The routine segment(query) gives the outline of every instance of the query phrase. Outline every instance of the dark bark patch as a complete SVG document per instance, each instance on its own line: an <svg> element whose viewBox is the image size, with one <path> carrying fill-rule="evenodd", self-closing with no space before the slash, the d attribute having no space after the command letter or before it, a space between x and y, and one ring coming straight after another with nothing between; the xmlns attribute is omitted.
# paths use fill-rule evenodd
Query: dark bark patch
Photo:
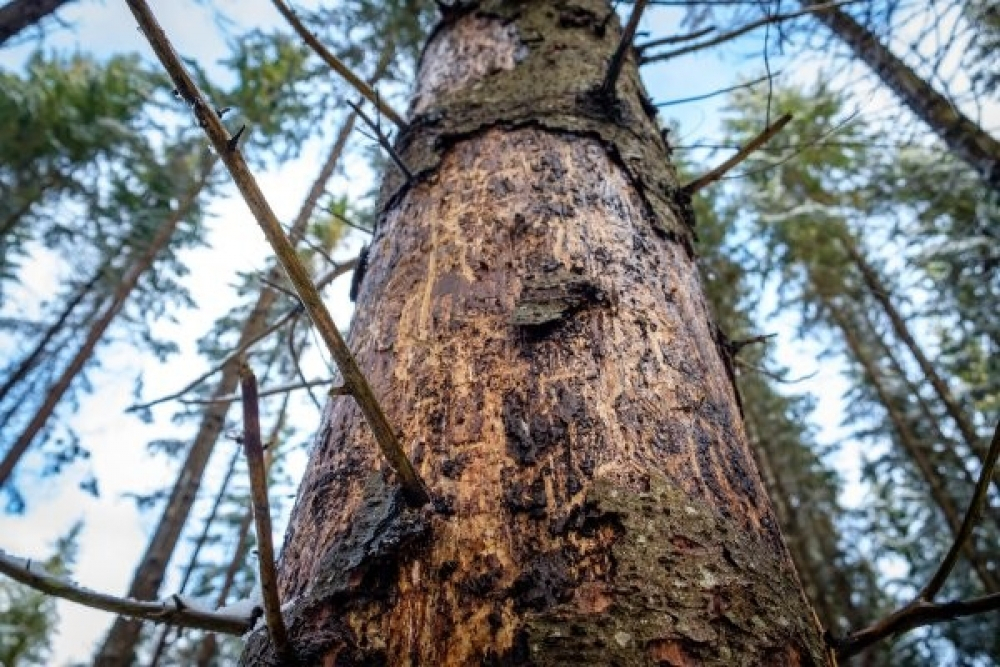
<svg viewBox="0 0 1000 667"><path fill-rule="evenodd" d="M362 508L354 518L348 531L337 539L321 559L311 595L316 598L328 599L349 594L356 599L359 592L369 598L380 598L388 594L396 573L397 561L401 554L413 552L418 541L429 538L430 524L427 516L421 512L408 509L399 488L386 484L381 473L372 473L367 480Z"/></svg>
<svg viewBox="0 0 1000 667"><path fill-rule="evenodd" d="M515 480L505 491L504 504L512 514L525 513L536 519L546 516L547 500L545 485L545 480L541 474L529 483Z"/></svg>
<svg viewBox="0 0 1000 667"><path fill-rule="evenodd" d="M480 554L476 556L473 562L473 572L457 584L457 588L466 595L481 599L486 597L497 589L499 582L503 579L504 569L496 555L492 554L484 556Z"/></svg>
<svg viewBox="0 0 1000 667"><path fill-rule="evenodd" d="M557 604L569 601L572 597L575 586L575 578L572 572L572 559L562 550L535 555L528 561L521 573L511 586L510 593L515 609L519 611L527 610L540 611L547 609Z"/></svg>

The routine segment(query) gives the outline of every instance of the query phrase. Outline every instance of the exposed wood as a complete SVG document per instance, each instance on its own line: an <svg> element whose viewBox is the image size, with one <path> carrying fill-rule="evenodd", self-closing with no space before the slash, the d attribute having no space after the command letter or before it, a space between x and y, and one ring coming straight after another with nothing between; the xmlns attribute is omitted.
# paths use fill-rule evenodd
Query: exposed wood
<svg viewBox="0 0 1000 667"><path fill-rule="evenodd" d="M409 127L396 146L415 178L389 173L350 337L351 345L435 501L433 513L405 507L358 409L345 400L330 403L293 511L279 572L291 640L300 659L311 664L470 665L734 664L831 664L798 583L747 445L733 391L716 343L684 220L674 214L678 187L630 58L619 76L613 119L594 97L621 37L601 0L481 3L478 12L452 14L425 49ZM274 659L265 632L250 636L244 664L267 664Z"/></svg>

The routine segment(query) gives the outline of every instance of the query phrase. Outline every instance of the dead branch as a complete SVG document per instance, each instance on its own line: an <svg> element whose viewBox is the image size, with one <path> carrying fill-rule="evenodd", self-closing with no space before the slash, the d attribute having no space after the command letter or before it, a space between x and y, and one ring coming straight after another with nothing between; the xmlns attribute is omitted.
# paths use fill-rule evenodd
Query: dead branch
<svg viewBox="0 0 1000 667"><path fill-rule="evenodd" d="M342 76L353 87L401 130L406 128L407 124L403 118L389 106L382 101L376 92L363 80L355 74L351 69L324 46L299 19L283 0L272 0L272 3L303 41L332 69Z"/></svg>
<svg viewBox="0 0 1000 667"><path fill-rule="evenodd" d="M260 432L258 391L256 377L248 364L241 360L239 366L244 425L243 446L247 461L257 540L258 560L265 618L276 655L285 663L292 661L292 651L281 612L281 606L278 592L267 484L267 474Z"/></svg>
<svg viewBox="0 0 1000 667"><path fill-rule="evenodd" d="M375 140L386 152L401 171L408 181L412 181L413 177L412 173L395 150L388 138L376 122L369 118L360 107L359 105L347 100L347 103L358 117L375 133Z"/></svg>
<svg viewBox="0 0 1000 667"><path fill-rule="evenodd" d="M279 318L271 325L259 334L249 339L239 346L230 354L179 390L148 402L129 406L125 411L130 412L144 410L169 401L180 399L210 377L243 355L259 342L274 333L304 311L300 303L292 308ZM354 269L357 264L357 258L336 265L334 269L329 272L316 282L317 289L321 289L334 279ZM209 400L189 399L180 401L185 403L200 404L212 402Z"/></svg>
<svg viewBox="0 0 1000 667"><path fill-rule="evenodd" d="M300 382L276 386L259 392L259 397L263 398L271 396L289 393L293 391L327 385L332 383L333 379L317 379L315 380L301 380ZM242 396L234 395L230 395L221 398L191 399L180 398L179 402L186 405L202 405L224 403L229 403L240 400Z"/></svg>
<svg viewBox="0 0 1000 667"><path fill-rule="evenodd" d="M701 189L719 180L728 172L773 138L792 118L792 114L786 113L780 117L751 140L733 156L701 177L683 187L682 190L689 195L693 195Z"/></svg>
<svg viewBox="0 0 1000 667"><path fill-rule="evenodd" d="M29 560L14 557L0 549L0 572L18 582L44 594L74 602L92 608L141 620L162 623L238 636L246 632L254 623L254 617L231 614L223 611L208 612L187 604L182 596L175 595L169 600L149 602L117 597L93 591L43 571Z"/></svg>
<svg viewBox="0 0 1000 667"><path fill-rule="evenodd" d="M654 106L661 108L668 106L678 105L703 100L744 88L749 88L765 81L768 81L780 75L780 71L743 83L724 88L708 93L689 97L670 100L655 103Z"/></svg>
<svg viewBox="0 0 1000 667"><path fill-rule="evenodd" d="M640 20L648 0L636 0L630 17L624 29L618 46L611 59L603 82L600 88L600 96L606 99L614 98L617 81L623 67L626 55L629 49L633 48L633 40Z"/></svg>
<svg viewBox="0 0 1000 667"><path fill-rule="evenodd" d="M797 18L808 14L854 3L861 0L838 0L840 1L820 4L785 14L777 14L768 16L735 29L721 34L711 39L684 47L657 54L640 57L640 66L677 57L708 48L736 38L764 26Z"/></svg>
<svg viewBox="0 0 1000 667"><path fill-rule="evenodd" d="M967 543L975 525L979 520L986 505L990 483L1000 455L1000 423L995 431L968 508L951 546L938 568L927 584L910 603L882 619L860 630L854 631L844 638L831 640L839 659L845 659L890 636L920 627L953 619L1000 609L1000 592L962 601L935 603L934 598L946 581L958 559L960 553Z"/></svg>
<svg viewBox="0 0 1000 667"><path fill-rule="evenodd" d="M652 40L636 45L636 49L641 53L650 48L688 41L692 41L716 30L715 26L709 26L700 30L690 33L669 36Z"/></svg>
<svg viewBox="0 0 1000 667"><path fill-rule="evenodd" d="M430 498L426 488L408 459L371 388L339 331L309 274L283 230L240 151L229 147L230 138L213 109L205 100L180 60L145 0L126 0L153 50L173 81L180 96L187 102L221 158L275 253L321 338L337 364L344 381L368 422L383 455L399 477L408 503L422 507Z"/></svg>

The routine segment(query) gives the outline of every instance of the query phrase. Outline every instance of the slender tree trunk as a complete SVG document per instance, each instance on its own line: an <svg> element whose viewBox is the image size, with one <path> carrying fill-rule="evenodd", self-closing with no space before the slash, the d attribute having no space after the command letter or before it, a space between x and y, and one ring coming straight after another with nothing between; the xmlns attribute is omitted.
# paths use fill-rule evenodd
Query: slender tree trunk
<svg viewBox="0 0 1000 667"><path fill-rule="evenodd" d="M215 401L206 406L198 431L183 463L160 520L136 569L128 593L129 597L141 600L156 599L168 565L189 515L216 442L222 431L231 403ZM342 127L290 230L290 237L297 242L305 233L310 219L340 158L356 119L351 113ZM140 635L141 622L117 616L94 661L95 667L125 667L131 664ZM276 290L264 288L242 329L237 347L258 337L268 326L268 313L281 294ZM221 370L219 380L210 398L219 399L232 395L238 384L238 370L235 364L229 364ZM267 276L269 283L281 280L281 267L274 267Z"/></svg>
<svg viewBox="0 0 1000 667"><path fill-rule="evenodd" d="M201 532L196 540L178 588L178 593L184 593L190 580L199 564L202 549L206 544L222 503L229 489L229 485L236 471L241 454L240 448L235 447L225 475L218 489L210 511L204 520ZM148 663L149 667L158 667L160 659L169 643L171 634L180 635L182 630L165 624L160 630L153 652Z"/></svg>
<svg viewBox="0 0 1000 667"><path fill-rule="evenodd" d="M112 263L110 255L98 268L87 282L79 286L66 302L62 310L57 317L38 340L32 350L12 371L0 388L0 401L4 400L11 389L25 378L36 365L55 335L61 332L69 318L85 298L92 295L92 289L103 276Z"/></svg>
<svg viewBox="0 0 1000 667"><path fill-rule="evenodd" d="M940 417L934 414L934 410L920 392L920 388L911 379L899 360L895 350L890 346L884 338L877 333L875 324L871 319L870 314L866 312L863 316L882 357L889 363L889 367L916 402L920 413L943 448L948 467L952 469L971 490L976 486L976 479L967 466L966 462L955 450L956 442L942 431Z"/></svg>
<svg viewBox="0 0 1000 667"><path fill-rule="evenodd" d="M9 482L14 468L37 435L48 421L62 397L90 359L96 347L113 321L121 311L140 279L153 265L157 257L169 244L177 228L188 215L202 189L207 182L212 167L206 162L198 181L185 193L176 210L165 220L147 246L124 273L105 310L91 326L81 346L61 375L48 390L44 400L29 423L0 461L0 487ZM210 164L214 166L214 157Z"/></svg>
<svg viewBox="0 0 1000 667"><path fill-rule="evenodd" d="M980 126L967 117L950 101L936 90L890 51L879 39L840 8L831 7L812 13L840 39L888 86L913 113L931 128L956 156L970 165L994 191L1000 191L1000 143ZM825 0L799 0L806 7L825 3Z"/></svg>
<svg viewBox="0 0 1000 667"><path fill-rule="evenodd" d="M35 24L54 12L72 0L13 0L0 7L0 46L24 29Z"/></svg>
<svg viewBox="0 0 1000 667"><path fill-rule="evenodd" d="M884 385L880 372L857 336L856 329L841 307L829 300L825 304L834 322L840 330L852 356L861 366L876 392L880 402L886 411L898 437L898 441L927 484L932 499L944 517L952 538L957 534L964 514L949 493L942 479L927 456L924 445L920 443L910 428L905 417L900 412L893 397ZM962 551L987 593L999 591L997 577L992 573L971 541L965 541Z"/></svg>
<svg viewBox="0 0 1000 667"><path fill-rule="evenodd" d="M938 396L950 417L954 420L970 450L983 462L986 454L986 446L980 439L972 422L961 407L948 386L915 340L907 324L890 299L890 291L884 284L875 270L860 253L854 241L841 235L840 241L851 260L859 270L866 285L887 316L895 333L911 353Z"/></svg>
<svg viewBox="0 0 1000 667"><path fill-rule="evenodd" d="M409 127L397 145L415 180L390 173L351 332L352 347L435 500L432 507L408 509L356 406L344 397L330 404L297 499L282 556L280 578L294 650L304 664L471 665L748 664L829 665L814 615L805 600L747 445L734 392L699 283L688 228L675 213L677 185L630 52L612 100L598 91L620 36L609 2L599 0L484 1L453 8L425 49ZM252 634L244 658L246 665L274 664L265 631Z"/></svg>

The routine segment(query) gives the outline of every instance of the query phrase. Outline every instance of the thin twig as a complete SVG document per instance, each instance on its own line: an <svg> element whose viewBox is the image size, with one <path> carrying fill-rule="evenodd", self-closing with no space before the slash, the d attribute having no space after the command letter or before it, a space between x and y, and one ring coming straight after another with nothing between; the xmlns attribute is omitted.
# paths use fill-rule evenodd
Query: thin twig
<svg viewBox="0 0 1000 667"><path fill-rule="evenodd" d="M254 623L253 616L239 616L227 613L209 612L186 605L182 597L176 595L166 601L150 602L116 597L87 589L71 582L43 571L29 561L12 556L0 549L0 572L18 582L47 595L67 600L92 608L146 621L169 624L231 635L243 635Z"/></svg>
<svg viewBox="0 0 1000 667"><path fill-rule="evenodd" d="M295 322L289 329L287 335L287 343L295 374L299 379L301 384L299 386L306 389L309 397L321 415L323 411L323 406L313 393L310 383L306 378L301 366L300 357L295 334ZM308 340L308 331L305 336Z"/></svg>
<svg viewBox="0 0 1000 667"><path fill-rule="evenodd" d="M704 36L707 34L716 30L716 26L709 26L700 30L690 33L669 36L652 40L636 45L636 49L641 53L647 49L672 44L693 40Z"/></svg>
<svg viewBox="0 0 1000 667"><path fill-rule="evenodd" d="M429 494L403 450L371 387L341 335L308 272L298 256L257 183L240 151L227 149L229 135L187 72L145 0L126 0L155 53L174 83L180 95L190 104L195 115L232 176L234 181L265 235L329 352L336 362L343 379L368 422L383 455L398 475L408 503L420 507L430 501Z"/></svg>
<svg viewBox="0 0 1000 667"><path fill-rule="evenodd" d="M917 597L925 600L932 601L946 581L958 559L961 548L968 541L975 526L981 517L987 502L989 488L1000 452L1000 422L996 428L969 506L951 547L937 570Z"/></svg>
<svg viewBox="0 0 1000 667"><path fill-rule="evenodd" d="M720 89L712 92L700 95L658 102L653 105L659 108L704 100L723 94L744 88L748 88L778 76L781 72L776 72L770 75L766 75L757 79L747 82Z"/></svg>
<svg viewBox="0 0 1000 667"><path fill-rule="evenodd" d="M764 343L770 339L776 337L777 333L772 333L768 334L763 334L744 339L730 340L726 344L730 352L733 356L737 355L746 347L750 345Z"/></svg>
<svg viewBox="0 0 1000 667"><path fill-rule="evenodd" d="M241 360L239 366L244 426L243 445L247 461L257 541L258 559L265 618L272 643L276 654L283 663L291 662L293 657L281 611L280 597L278 593L267 483L267 474L260 431L258 391L256 377L248 364Z"/></svg>
<svg viewBox="0 0 1000 667"><path fill-rule="evenodd" d="M722 33L711 39L695 44L665 52L648 56L641 56L640 65L666 60L714 46L739 37L758 28L775 23L793 19L807 14L855 3L861 0L841 0L836 2L830 2L813 6L785 14L777 14L765 17L728 32Z"/></svg>
<svg viewBox="0 0 1000 667"><path fill-rule="evenodd" d="M299 304L289 310L266 329L259 334L246 341L223 359L179 390L148 402L129 406L125 411L130 412L142 410L173 400L179 399L210 377L241 356L260 341L274 333L289 321L303 312L303 307ZM332 270L316 281L317 288L321 289L334 279L354 269L357 264L357 258L338 264ZM195 404L202 404L212 402L208 399L200 400L191 399L180 401Z"/></svg>
<svg viewBox="0 0 1000 667"><path fill-rule="evenodd" d="M293 384L286 384L270 388L259 392L261 398L289 393L298 390L327 385L332 383L333 379L318 379L310 381L302 380ZM240 400L242 396L236 395L230 395L218 398L192 399L179 399L179 402L186 405L203 405L225 403L229 403Z"/></svg>
<svg viewBox="0 0 1000 667"><path fill-rule="evenodd" d="M813 378L818 374L818 370L796 378L785 378L765 368L750 363L736 356L733 361L736 366L754 372L759 373L777 383L791 385L798 384Z"/></svg>
<svg viewBox="0 0 1000 667"><path fill-rule="evenodd" d="M986 505L990 483L1000 457L1000 423L998 423L980 473L974 493L962 523L947 554L927 584L910 603L882 619L841 639L834 639L832 643L836 649L838 658L845 659L890 636L919 627L956 618L1000 609L1000 591L977 598L936 604L933 599L943 586L955 565Z"/></svg>
<svg viewBox="0 0 1000 667"><path fill-rule="evenodd" d="M648 0L637 0L627 23L623 31L620 42L611 59L603 82L600 88L600 96L607 99L614 97L616 85L629 49L633 48L633 42L636 30Z"/></svg>
<svg viewBox="0 0 1000 667"><path fill-rule="evenodd" d="M183 400L182 397L193 390L203 382L248 351L254 345L278 330L290 320L303 312L302 305L297 305L280 317L272 324L256 336L250 338L219 362L214 365L179 390L148 402L132 405L127 408L126 412L145 410L168 401L181 399L182 403L203 404L213 402L208 399L193 399Z"/></svg>
<svg viewBox="0 0 1000 667"><path fill-rule="evenodd" d="M373 234L373 230L358 223L353 221L337 211L332 207L326 209L335 217L347 226L370 235Z"/></svg>
<svg viewBox="0 0 1000 667"><path fill-rule="evenodd" d="M374 105L401 130L407 127L406 121L388 105L383 102L375 91L363 80L359 77L344 63L325 47L299 19L283 0L272 0L272 3L299 36L328 66L339 74L370 102Z"/></svg>
<svg viewBox="0 0 1000 667"><path fill-rule="evenodd" d="M722 178L726 173L746 159L751 154L765 144L779 132L792 118L792 114L786 113L768 126L730 158L698 179L684 186L682 190L689 195L693 195L703 188Z"/></svg>
<svg viewBox="0 0 1000 667"><path fill-rule="evenodd" d="M359 105L351 101L345 102L351 107L354 112L375 134L375 139L379 145L383 148L397 166L402 172L409 182L414 178L412 173L395 150L388 138L378 125L363 111Z"/></svg>

